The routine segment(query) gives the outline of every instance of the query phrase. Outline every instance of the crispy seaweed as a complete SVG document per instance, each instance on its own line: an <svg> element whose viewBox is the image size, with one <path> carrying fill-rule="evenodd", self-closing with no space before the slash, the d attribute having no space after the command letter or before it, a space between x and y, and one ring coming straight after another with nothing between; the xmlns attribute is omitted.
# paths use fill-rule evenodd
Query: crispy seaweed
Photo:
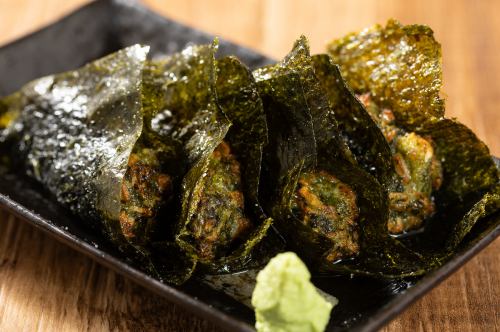
<svg viewBox="0 0 500 332"><path fill-rule="evenodd" d="M269 76L264 79L257 78L258 90L263 102L269 129L269 143L264 152L263 170L261 192L261 201L265 202L265 210L272 216L281 216L281 206L288 204L290 194L285 194L286 184L297 178L303 168L313 168L316 164L316 144L311 114L307 107L307 103L303 94L299 75L294 72L275 76Z"/></svg>
<svg viewBox="0 0 500 332"><path fill-rule="evenodd" d="M457 246L480 220L499 211L498 194L499 172L486 145L468 128L456 120L447 118L428 123L419 133L432 137L438 155L441 161L443 170L443 183L441 189L435 193L435 198L438 209L437 215L427 222L423 236L424 241L443 244L442 240L436 240L445 238L449 249ZM444 249L441 245L438 249Z"/></svg>
<svg viewBox="0 0 500 332"><path fill-rule="evenodd" d="M123 251L141 261L142 266L168 282L180 283L190 276L193 266L192 262L177 248L170 248L161 259L162 265L152 264L149 243L156 219L156 215L161 205L161 192L155 191L156 197L151 197L151 188L156 186L155 182L147 184L150 188L141 187L137 194L144 194L145 205L141 207L128 202L133 186L126 188L127 176L137 178L131 182L153 179L165 184L165 178L160 177L161 168L156 157L163 151L159 148L153 149L144 143L143 102L150 95L142 90L143 70L149 48L136 45L117 52L87 65L80 69L39 79L28 84L16 94L2 100L10 108L6 114L16 115L1 132L3 145L11 151L15 163L20 164L27 174L38 181L63 205L79 216L88 224L99 230ZM148 217L134 219L128 214L133 208ZM131 167L136 173L130 174Z"/></svg>
<svg viewBox="0 0 500 332"><path fill-rule="evenodd" d="M358 33L352 33L329 44L327 50L334 63L339 64L342 74L355 93L371 92L374 99L382 107L386 107L394 111L397 119L397 123L411 129L415 129L434 117L438 118L444 116L444 100L439 96L442 83L441 60L441 45L433 38L433 32L429 27L421 25L413 25L403 26L395 20L389 20L385 27L378 25Z"/></svg>
<svg viewBox="0 0 500 332"><path fill-rule="evenodd" d="M484 195L467 213L454 227L451 231L451 236L447 241L448 250L452 251L462 242L476 224L479 221L500 211L500 185L497 184L492 190Z"/></svg>
<svg viewBox="0 0 500 332"><path fill-rule="evenodd" d="M470 129L456 120L446 118L429 122L418 131L419 134L430 136L435 146L443 168L444 176L443 183L438 193L438 199L445 204L456 204L457 201L463 200L476 193L487 191L498 183L499 179L498 175L498 171L487 147Z"/></svg>
<svg viewBox="0 0 500 332"><path fill-rule="evenodd" d="M441 51L439 43L434 40L432 31L429 27L417 25L404 26L391 19L385 27L377 25L358 34L354 33L328 44L328 52L334 62L339 64L343 76L357 94L369 93L378 106L390 109L394 113L396 126L407 132L414 132L428 140L432 145L443 170L443 182L440 188L433 193L437 209L436 215L426 222L424 234L420 238L420 247L426 247L423 242L434 243L434 256L443 259L450 253L448 249L457 246L479 219L499 211L495 201L499 196L493 191L499 180L498 172L486 146L476 137L472 131L455 120L444 118L444 102L439 96L442 83L441 64ZM445 242L450 243L446 248Z"/></svg>
<svg viewBox="0 0 500 332"><path fill-rule="evenodd" d="M142 69L148 49L140 46L133 46L94 62L76 71L41 78L26 85L20 92L20 102L16 103L18 116L4 131L2 136L16 141L15 147L19 152L16 158L23 164L28 174L40 182L56 196L57 200L93 223L102 222L107 234L116 240L122 237L119 226L121 180L126 170L128 158L142 130L142 122L140 92Z"/></svg>
<svg viewBox="0 0 500 332"><path fill-rule="evenodd" d="M232 147L240 163L245 197L245 202L248 212L256 222L256 226L243 245L238 248L230 257L225 258L225 265L233 269L239 269L243 266L248 267L249 263L255 266L270 258L283 247L282 242L270 228L272 221L264 212L259 199L259 189L263 151L268 142L268 129L264 110L252 72L235 57L230 56L217 60L217 73L216 88L218 103L232 124L225 139ZM253 263L247 258L252 255Z"/></svg>
<svg viewBox="0 0 500 332"><path fill-rule="evenodd" d="M290 53L278 64L258 69L254 73L258 81L273 75L278 75L293 72L299 74L304 96L309 107L314 130L316 143L317 147L321 149L326 148L330 145L336 147L329 152L341 158L349 161L355 163L353 156L346 143L340 135L334 113L330 107L328 101L314 72L314 68L311 61L309 46L306 38L302 35L295 43Z"/></svg>
<svg viewBox="0 0 500 332"><path fill-rule="evenodd" d="M325 54L321 54L312 56L314 71L327 97L332 110L338 123L339 129L357 160L364 170L375 176L380 183L386 187L394 186L394 176L395 172L392 159L390 148L379 128L364 108L362 104L356 97L341 75L339 67L333 63L330 57Z"/></svg>
<svg viewBox="0 0 500 332"><path fill-rule="evenodd" d="M262 215L263 211L258 198L258 194L263 150L268 140L268 133L267 124L261 98L258 94L255 81L250 70L236 58L231 56L223 58L217 61L217 73L216 90L219 105L232 124L226 139L230 143L241 163L242 171L248 199L256 215Z"/></svg>
<svg viewBox="0 0 500 332"><path fill-rule="evenodd" d="M217 47L216 43L212 45L190 46L182 52L154 62L154 72L158 73L156 90L161 100L159 110L151 113L151 126L153 131L163 139L176 141L182 147L185 173L182 183L181 205L180 216L175 229L175 240L203 270L211 272L229 272L242 269L250 264L257 264L260 251L254 248L267 233L272 221L264 215L258 201L258 189L262 149L267 140L267 129L260 99L256 91L252 77L247 69L236 58L225 58L216 63L214 57ZM217 80L218 75L223 79Z"/></svg>
<svg viewBox="0 0 500 332"><path fill-rule="evenodd" d="M278 228L287 241L287 245L304 257L316 271L361 274L391 277L420 274L425 272L420 256L406 249L387 234L386 223L388 210L386 193L382 186L368 173L353 162L342 141L327 99L315 74L306 42L302 37L284 61L274 67L266 67L255 72L268 119L270 142L265 154L264 173L265 183L268 188L264 193L266 201L271 202L267 207L268 211L276 220ZM291 209L291 202L300 177L309 172L328 172L350 186L356 194L356 202L359 212L358 227L351 232L359 232L359 254L351 260L345 259L339 262L333 262L328 258L337 244L330 238L299 221Z"/></svg>
<svg viewBox="0 0 500 332"><path fill-rule="evenodd" d="M218 144L217 140L225 135L231 124L219 109L216 103L214 88L215 76L214 65L215 67L214 53L218 47L216 42L212 45L195 45L189 46L179 53L153 61L145 68L151 77L147 87L152 97L150 102L145 105L146 113L146 123L151 129L151 134L162 141L175 142L177 148L182 149L185 160L182 166L186 171L209 151L213 150Z"/></svg>

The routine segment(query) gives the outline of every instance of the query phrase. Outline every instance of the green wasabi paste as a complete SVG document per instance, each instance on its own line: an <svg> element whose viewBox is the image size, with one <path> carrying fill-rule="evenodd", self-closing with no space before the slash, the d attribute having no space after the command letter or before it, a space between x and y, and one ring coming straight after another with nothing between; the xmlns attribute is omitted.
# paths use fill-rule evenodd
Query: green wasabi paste
<svg viewBox="0 0 500 332"><path fill-rule="evenodd" d="M324 299L318 292L310 280L311 276L306 266L294 252L286 252L276 255L257 276L257 282L252 297L252 304L255 310L256 318L256 328L258 332L323 332L328 322L333 305Z"/></svg>

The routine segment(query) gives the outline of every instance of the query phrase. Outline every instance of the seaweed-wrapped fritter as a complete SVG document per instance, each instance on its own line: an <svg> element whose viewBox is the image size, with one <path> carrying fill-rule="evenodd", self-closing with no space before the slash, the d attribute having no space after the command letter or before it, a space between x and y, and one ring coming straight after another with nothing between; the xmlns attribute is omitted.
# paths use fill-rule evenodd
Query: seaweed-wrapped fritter
<svg viewBox="0 0 500 332"><path fill-rule="evenodd" d="M214 45L189 46L182 52L153 62L155 77L150 88L158 97L160 105L157 112L151 115L152 130L163 140L173 140L182 146L183 164L186 174L182 181L181 206L180 217L174 230L176 242L196 261L204 268L212 272L238 270L249 264L257 264L257 259L250 259L251 254L267 233L272 221L263 214L258 199L258 187L262 149L267 140L267 129L261 102L249 70L235 58L225 58L216 62L213 55L218 47Z"/></svg>
<svg viewBox="0 0 500 332"><path fill-rule="evenodd" d="M148 49L140 46L133 46L96 61L76 71L45 77L29 83L20 91L4 100L9 106L8 114L16 114L2 131L2 141L9 142L8 148L19 151L13 156L14 162L22 164L28 174L40 182L56 196L57 200L92 223L103 224L109 236L122 238L124 234L120 230L119 218L121 210L120 198L123 177L127 170L128 160L142 129L141 98L141 81L142 71Z"/></svg>
<svg viewBox="0 0 500 332"><path fill-rule="evenodd" d="M389 236L386 230L386 223L388 214L387 193L374 177L360 167L341 134L327 96L316 74L313 59L309 54L308 42L303 36L295 44L293 49L285 59L276 65L258 69L254 73L265 108L268 121L270 142L266 149L263 167L263 199L268 203L266 208L276 221L276 226L287 242L288 246L302 256L315 271L395 277L425 273L420 256L406 249Z"/></svg>
<svg viewBox="0 0 500 332"><path fill-rule="evenodd" d="M158 229L173 221L163 216L161 212L175 196L173 180L180 175L164 161L172 162L179 158L172 146L159 142L153 143L145 123L145 105L152 97L143 87L143 73L149 48L136 45L122 50L91 63L77 70L42 78L29 83L14 95L4 98L2 102L8 109L2 116L3 128L0 132L2 147L11 157L13 163L39 182L63 205L79 216L88 224L98 229L123 251L141 261L141 267L152 273L161 273L160 277L170 282L180 283L188 278L194 266L189 257L183 254L179 247L171 246L168 251L152 254L151 244ZM165 265L150 264L153 255L161 255Z"/></svg>
<svg viewBox="0 0 500 332"><path fill-rule="evenodd" d="M379 26L365 31L360 35L352 34L330 44L328 48L334 62L338 62L344 75L356 93L365 92L357 96L383 134L391 151L391 161L386 153L387 149L379 143L376 148L383 153L379 159L394 164L387 168L397 175L389 177L385 174L375 174L379 180L389 188L390 210L388 229L391 234L399 234L422 227L423 221L434 215L435 207L431 192L440 188L442 178L440 161L435 154L432 140L400 127L401 122L405 122L413 126L434 116L439 117L444 114L444 103L439 97L439 90L441 86L440 53L439 45L432 37L427 28L416 26L412 29L402 29L396 21L390 21L385 29ZM339 121L347 123L345 132L360 132L372 130L373 125L368 122L349 124L354 116L341 108L338 113ZM342 79L332 64L323 59L319 69L323 72L323 80L330 80L335 76L337 80ZM417 106L421 111L419 121L410 116L408 110ZM327 82L328 90L338 88L338 84ZM373 102L373 96L382 101L383 107ZM395 114L388 104L397 107L397 124ZM355 117L365 116L362 111L358 111ZM369 167L378 168L372 162ZM376 54L386 54L383 58Z"/></svg>
<svg viewBox="0 0 500 332"><path fill-rule="evenodd" d="M359 96L359 100L363 103L370 115L380 128L392 150L395 171L401 189L389 192L390 206L390 214L388 222L388 229L391 234L399 234L420 228L425 220L431 217L435 212L435 205L431 194L440 188L442 181L442 170L441 163L436 154L430 137L423 137L413 132L407 132L396 126L394 113L388 109L380 109L371 99L371 95L367 93Z"/></svg>
<svg viewBox="0 0 500 332"><path fill-rule="evenodd" d="M193 237L197 252L202 260L212 260L227 254L229 248L248 236L254 226L252 222L245 214L245 205L241 175L240 164L232 153L229 146L226 142L221 142L210 157L206 173L206 180L200 189L203 193L198 203L195 215L187 227Z"/></svg>
<svg viewBox="0 0 500 332"><path fill-rule="evenodd" d="M359 238L358 223L359 211L357 206L356 195L352 188L324 170L317 172L304 172L299 176L297 189L294 194L291 206L292 213L305 225L332 240L333 246L326 255L325 259L330 262L334 262L340 259L356 256L359 252Z"/></svg>
<svg viewBox="0 0 500 332"><path fill-rule="evenodd" d="M303 168L298 176L295 190L290 198L290 212L296 219L313 232L330 242L330 248L322 255L329 262L356 256L359 252L358 235L359 210L353 189L333 174L327 168L317 167L318 162L317 153L333 146L328 152L328 159L338 159L348 164L354 163L351 152L339 134L334 118L311 67L306 38L301 36L290 53L277 65L257 69L254 73L267 102L268 117L277 121L290 116L287 112L295 112L302 115L301 122L311 122L310 128L304 123L292 124L302 126L303 135L311 136L311 143L297 151L284 151L289 154L304 155ZM301 139L292 131L287 138L289 144ZM283 114L275 115L281 107ZM273 162L271 156L269 162L280 163L279 159ZM281 177L278 172L274 176Z"/></svg>
<svg viewBox="0 0 500 332"><path fill-rule="evenodd" d="M400 234L410 230L420 228L427 220L425 233L448 238L454 237L454 225L468 223L462 217L482 195L493 188L498 182L498 172L486 146L467 128L455 120L444 118L444 102L439 96L442 83L441 60L441 47L434 38L432 30L426 26L416 25L403 26L391 19L385 27L378 25L358 33L353 33L328 44L328 53L339 66L342 74L383 134L391 152L394 172L397 176L387 182L387 177L377 176L378 180L389 189L390 206L389 231L394 234ZM330 68L323 66L323 77L341 79L331 63ZM354 131L363 132L365 127L355 123ZM454 210L454 219L446 215L450 207ZM352 123L345 111L341 117ZM382 156L388 161L385 151ZM488 198L494 200L494 195Z"/></svg>

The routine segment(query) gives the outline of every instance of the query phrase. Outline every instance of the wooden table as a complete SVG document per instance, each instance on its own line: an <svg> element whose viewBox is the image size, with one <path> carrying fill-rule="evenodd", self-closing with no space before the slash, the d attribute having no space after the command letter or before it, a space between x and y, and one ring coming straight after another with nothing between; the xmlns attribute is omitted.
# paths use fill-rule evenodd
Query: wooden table
<svg viewBox="0 0 500 332"><path fill-rule="evenodd" d="M428 0L424 1L372 0L357 1L255 0L238 1L230 0L187 0L171 1L149 0L147 4L161 13L256 49L279 59L289 50L294 39L301 34L309 36L313 52L321 52L328 40L393 17L405 23L422 23L430 25L443 46L444 90L447 101L447 114L458 118L473 129L489 146L493 154L500 155L500 21L497 17L500 12L500 1L451 1ZM218 331L217 327L196 317L50 238L0 210L0 331L144 330L161 331ZM496 240L491 246L384 328L385 331L498 331L500 327L500 240ZM0 45L47 24L82 4L86 0L0 0Z"/></svg>

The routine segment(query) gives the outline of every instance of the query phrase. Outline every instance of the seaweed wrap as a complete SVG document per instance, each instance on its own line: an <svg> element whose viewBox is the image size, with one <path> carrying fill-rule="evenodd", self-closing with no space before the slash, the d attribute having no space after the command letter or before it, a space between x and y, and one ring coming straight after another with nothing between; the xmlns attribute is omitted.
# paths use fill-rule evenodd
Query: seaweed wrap
<svg viewBox="0 0 500 332"><path fill-rule="evenodd" d="M378 181L360 166L341 133L326 94L315 73L313 60L309 53L309 48L306 38L300 37L287 57L277 65L258 69L254 73L265 108L269 127L269 145L265 151L262 194L267 202L267 210L276 221L277 228L284 237L289 247L301 255L316 272L371 275L390 278L424 273L421 257L405 248L389 236L386 230L388 210L386 191Z"/></svg>
<svg viewBox="0 0 500 332"><path fill-rule="evenodd" d="M189 276L194 265L177 246L170 246L168 251L160 253L166 266L155 266L150 259L153 254L149 245L161 223L169 222L166 218L160 217L162 209L174 198L173 183L174 175L163 161L177 159L175 149L163 144L152 145L148 138L143 99L150 99L148 92L142 90L143 72L149 47L135 45L102 58L77 70L45 77L29 83L18 92L1 100L3 105L1 135L2 149L9 155L13 165L20 165L26 174L40 182L60 203L79 216L88 224L99 230L121 250L140 261L143 268L171 282L181 282Z"/></svg>
<svg viewBox="0 0 500 332"><path fill-rule="evenodd" d="M268 232L272 220L266 217L258 201L258 190L262 150L267 141L267 128L261 101L250 72L238 59L231 57L222 59L216 62L214 56L218 46L215 42L211 45L190 46L182 52L153 62L156 77L151 88L156 91L160 103L157 111L151 114L151 129L162 141L173 140L180 147L185 175L182 180L179 217L173 230L176 243L188 253L201 269L212 273L237 271L253 264L261 264L259 258L268 249L261 248L254 250Z"/></svg>
<svg viewBox="0 0 500 332"><path fill-rule="evenodd" d="M331 88L336 85L331 82L345 80L383 134L391 152L392 160L393 177L380 176L376 177L389 191L390 211L387 230L394 235L425 228L421 232L405 242L419 252L442 262L450 255L479 221L491 215L498 214L499 208L498 184L499 180L498 170L485 144L468 128L456 120L444 118L444 101L439 97L442 84L441 61L441 47L434 38L431 28L419 25L404 26L391 19L385 27L378 25L358 33L353 33L330 43L327 49L332 61L327 61L324 56L318 67L327 92L335 94ZM345 132L366 132L374 126L355 125L350 128L354 114L340 110L339 122L346 122ZM385 151L383 155L387 165L387 155ZM388 149L379 146L379 151Z"/></svg>
<svg viewBox="0 0 500 332"><path fill-rule="evenodd" d="M465 201L471 201L472 196L489 191L498 181L498 172L486 146L467 128L455 120L444 118L444 101L439 97L442 84L441 59L441 47L434 38L431 28L419 25L404 26L391 19L385 27L378 25L358 33L353 33L328 44L328 53L334 62L329 64L324 58L321 62L323 81L331 88L333 79L345 79L382 133L391 152L393 165L387 168L394 171L393 181L387 181L388 177L381 174L377 179L389 189L390 211L388 229L391 234L400 234L421 228L425 222L440 219L435 217L444 204L460 209L462 216L471 205L463 206ZM341 112L342 122L353 123L352 114ZM369 126L354 125L354 131L363 132ZM387 148L380 147L387 165ZM340 66L340 73L333 63Z"/></svg>
<svg viewBox="0 0 500 332"><path fill-rule="evenodd" d="M102 224L110 237L123 240L128 236L133 237L130 230L120 231L120 216L122 212L121 196L125 174L133 172L128 167L133 148L142 131L141 94L142 69L146 59L148 47L133 46L89 64L78 70L42 78L29 83L17 93L4 99L8 109L1 119L11 118L1 131L2 143L18 153L13 155L14 161L21 163L27 174L43 184L62 204L92 223ZM155 188L159 191L167 190L168 182Z"/></svg>

